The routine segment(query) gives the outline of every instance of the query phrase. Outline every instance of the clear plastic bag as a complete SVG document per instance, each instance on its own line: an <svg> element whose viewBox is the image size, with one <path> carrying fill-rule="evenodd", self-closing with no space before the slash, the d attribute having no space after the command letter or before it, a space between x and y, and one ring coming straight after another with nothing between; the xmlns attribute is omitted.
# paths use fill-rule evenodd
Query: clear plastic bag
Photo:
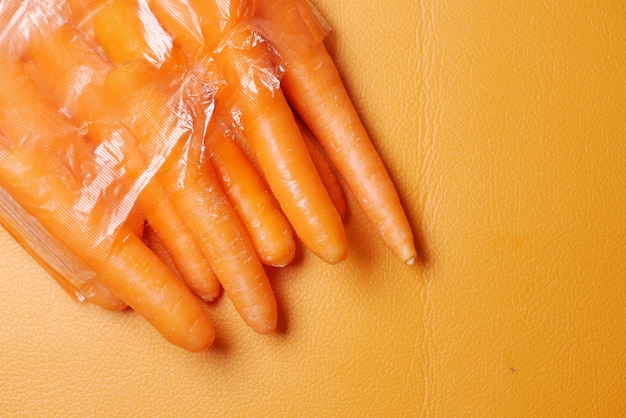
<svg viewBox="0 0 626 418"><path fill-rule="evenodd" d="M213 341L213 328L199 299L210 302L224 289L245 322L258 333L272 332L276 325L276 301L263 264L284 266L294 258L295 236L310 250L328 263L338 263L347 257L347 242L341 215L326 186L338 181L324 182L303 139L302 125L293 113L299 99L283 93L291 72L321 46L329 27L306 0L266 1L230 0L8 0L0 3L0 140L0 220L76 300L89 300L108 309L133 308L151 322L167 339L190 350L202 350ZM241 213L250 203L238 201L233 190L213 150L222 140L237 145L226 150L238 159L230 167L244 166L256 189L246 194L264 196L261 210ZM378 208L398 200L392 185L367 136L353 138L347 134L348 163L373 160L377 176L388 190ZM168 263L142 241L142 227L147 226L168 254ZM364 133L350 100L349 129ZM348 185L363 189L357 174L344 170ZM262 243L269 238L281 241L270 250ZM335 81L342 98L348 98L339 79ZM412 261L411 242L402 257ZM359 155L348 148L356 146L370 155ZM324 149L337 155L342 146ZM370 197L360 194L356 197L366 203ZM342 157L332 161L347 166ZM393 228L380 224L381 231Z"/></svg>

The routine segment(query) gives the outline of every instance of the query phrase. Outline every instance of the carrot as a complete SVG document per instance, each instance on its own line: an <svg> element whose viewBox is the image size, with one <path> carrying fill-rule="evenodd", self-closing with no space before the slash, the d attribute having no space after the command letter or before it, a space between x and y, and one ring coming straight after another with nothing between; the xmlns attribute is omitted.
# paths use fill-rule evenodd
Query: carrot
<svg viewBox="0 0 626 418"><path fill-rule="evenodd" d="M277 84L271 84L276 80L271 73L273 67L266 46L261 44L244 46L255 35L249 32L241 31L231 35L230 41L217 54L216 59L223 69L226 87L216 96L226 108L233 107L233 114L238 115L238 121L272 191L298 236L308 248L325 261L332 263L343 261L347 255L347 242L341 218L337 212L317 172L303 140L291 110Z"/></svg>
<svg viewBox="0 0 626 418"><path fill-rule="evenodd" d="M217 96L218 103L223 109L235 105L234 112L241 115L240 122L246 137L257 157L269 186L299 238L318 256L329 263L338 263L347 257L347 244L342 222L330 199L307 151L290 108L278 88L271 83L277 82L272 73L274 66L269 52L263 44L254 46L258 39L253 32L245 30L225 30L235 27L234 21L243 26L250 14L242 13L230 13L237 19L223 20L224 14L211 0L203 2L190 2L198 14L200 21L212 23L202 25L206 52L210 53L219 46L216 59L220 64L227 88ZM243 0L230 9L253 11L257 3ZM243 91L244 83L254 84L257 91ZM156 15L160 22L167 22L166 18ZM253 79L249 79L249 74L254 72ZM180 26L165 29L177 30Z"/></svg>
<svg viewBox="0 0 626 418"><path fill-rule="evenodd" d="M105 310L114 311L120 311L127 308L127 304L116 295L103 285L97 277L93 277L86 280L81 284L78 290L82 299L99 306ZM132 229L132 233L141 238L143 237L145 229L145 222L141 222Z"/></svg>
<svg viewBox="0 0 626 418"><path fill-rule="evenodd" d="M210 164L191 164L186 172L176 180L183 183L181 191L171 196L177 207L183 208L181 212L188 227L196 231L206 255L223 288L246 323L258 333L269 333L275 330L277 319L276 300L265 271L242 224L221 188L218 180ZM203 137L197 134L190 144L190 154L181 159L188 161L199 161L193 154L197 155L201 152Z"/></svg>
<svg viewBox="0 0 626 418"><path fill-rule="evenodd" d="M150 225L146 223L144 234L142 237L142 240L151 251L156 254L159 259L178 277L182 280L181 275L172 258L159 236Z"/></svg>
<svg viewBox="0 0 626 418"><path fill-rule="evenodd" d="M26 59L35 65L36 77L52 94L55 102L67 109L79 123L89 126L88 136L100 142L111 135L111 125L123 139L124 145L128 150L127 157L135 160L140 158L142 153L139 149L147 146L139 143L132 133L118 125L116 120L108 121L115 117L114 109L108 108L103 104L102 96L106 81L112 74L112 67L95 51L91 49L76 30L69 26L64 26L45 37L33 36L27 52ZM186 226L177 210L168 199L165 187L162 183L161 174L157 173L138 198L149 222L159 235L185 282L205 301L212 300L219 295L220 285L194 235ZM90 76L89 82L81 91L76 88L84 82L85 74ZM136 161L136 165L147 167L147 163Z"/></svg>
<svg viewBox="0 0 626 418"><path fill-rule="evenodd" d="M132 60L115 68L108 78L104 89L113 99L111 105L117 108L120 114L132 115L132 131L141 133L137 140L149 143L172 134L163 133L161 127L170 126L175 130L182 128L192 136L187 140L179 141L172 153L160 171L165 189L188 229L194 232L195 237L223 288L246 323L258 333L269 333L275 329L277 318L276 300L265 271L244 228L225 195L211 167L203 163L203 140L206 120L202 116L203 108L193 109L196 118L177 120L180 116L172 111L169 101L167 83L156 84L153 78L146 78L144 70L167 79L168 74L144 66L143 60ZM191 91L200 91L200 86L193 84ZM199 97L200 102L210 98ZM103 43L110 40L102 39Z"/></svg>
<svg viewBox="0 0 626 418"><path fill-rule="evenodd" d="M303 142L291 111L278 87L278 81L274 72L275 66L265 45L257 44L258 38L254 33L244 28L251 15L244 13L228 15L238 19L224 19L225 15L215 5L214 0L192 4L199 18L205 42L205 52L210 53L217 50L215 57L219 64L227 86L217 97L218 105L223 109L232 108L235 115L241 116L238 121L243 128L246 137L262 168L266 180L297 235L310 250L329 263L338 263L347 257L347 244L342 222L325 189ZM256 2L243 0L235 5L237 10L251 11L256 9ZM244 30L235 29L233 22L237 22ZM159 21L167 22L167 17L156 16ZM165 28L169 30L180 30L180 26ZM172 33L173 38L184 39L176 33ZM249 91L243 85L252 86Z"/></svg>
<svg viewBox="0 0 626 418"><path fill-rule="evenodd" d="M187 53L188 57L194 57L201 53L210 54L217 48L222 41L224 36L237 25L254 15L256 7L256 0L231 0L227 2L219 0L149 0L149 6L162 26Z"/></svg>
<svg viewBox="0 0 626 418"><path fill-rule="evenodd" d="M80 286L79 290L85 300L99 306L104 309L111 311L120 311L127 308L128 305L101 283L102 282L95 278L93 279L89 279Z"/></svg>
<svg viewBox="0 0 626 418"><path fill-rule="evenodd" d="M163 27L172 37L175 44L184 51L188 58L192 58L198 55L204 47L205 41L202 28L202 23L189 0L174 1L166 0L149 0L148 5L158 19ZM210 4L210 0L205 3L206 5Z"/></svg>
<svg viewBox="0 0 626 418"><path fill-rule="evenodd" d="M95 37L111 60L117 63L137 59L144 59L159 67L169 56L172 48L172 39L162 28L158 23L145 2L141 1L115 0L109 0L94 12L93 22Z"/></svg>
<svg viewBox="0 0 626 418"><path fill-rule="evenodd" d="M175 271L179 273L186 284L203 300L207 302L213 301L220 294L220 286L216 276L200 245L183 220L180 211L167 199L148 214L147 220L162 242L175 267Z"/></svg>
<svg viewBox="0 0 626 418"><path fill-rule="evenodd" d="M216 128L207 133L205 140L209 149L210 160L217 174L221 185L251 239L259 257L266 264L279 267L289 264L295 255L295 243L291 226L278 206L274 198L267 189L264 182L236 142L234 134L225 124L218 121Z"/></svg>
<svg viewBox="0 0 626 418"><path fill-rule="evenodd" d="M387 244L399 258L409 264L413 263L417 255L412 232L394 185L378 153L374 147L351 101L335 65L319 37L324 31L313 23L317 17L304 0L274 0L260 2L257 10L260 26L286 63L286 69L281 85L286 97L322 145L333 164L346 182L362 209Z"/></svg>
<svg viewBox="0 0 626 418"><path fill-rule="evenodd" d="M340 216L344 218L347 210L347 206L341 186L333 169L327 158L318 145L304 124L298 119L298 125L310 155L324 185Z"/></svg>
<svg viewBox="0 0 626 418"><path fill-rule="evenodd" d="M167 267L122 222L118 227L102 224L101 215L113 209L106 193L93 202L88 201L98 189L132 190L136 173L127 172L128 177L120 177L123 168L103 165L94 158L93 151L73 127L62 120L52 103L42 100L38 91L20 66L4 57L0 73L0 185L64 247L95 272L104 285L146 319L169 341L188 350L195 351L206 349L214 340L214 330L202 306L192 293L174 277ZM96 173L112 182L90 183L86 180Z"/></svg>

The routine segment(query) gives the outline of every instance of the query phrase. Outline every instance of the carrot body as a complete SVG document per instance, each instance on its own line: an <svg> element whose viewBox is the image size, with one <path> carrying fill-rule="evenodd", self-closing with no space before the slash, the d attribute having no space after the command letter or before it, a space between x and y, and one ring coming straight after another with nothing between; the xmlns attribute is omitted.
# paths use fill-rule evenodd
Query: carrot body
<svg viewBox="0 0 626 418"><path fill-rule="evenodd" d="M342 222L315 168L290 108L277 85L272 84L272 75L267 73L273 69L267 49L263 44L244 48L225 46L215 58L222 66L227 88L217 95L227 107L231 102L235 113L239 116L239 122L269 186L298 236L310 250L329 263L338 263L347 257L347 242ZM242 32L233 35L244 39L232 39L233 45L244 45L249 34ZM251 91L249 86L255 86Z"/></svg>
<svg viewBox="0 0 626 418"><path fill-rule="evenodd" d="M281 86L287 98L322 145L333 164L346 182L361 207L384 240L400 259L410 264L417 256L412 232L396 190L380 157L373 145L349 97L336 67L322 42L316 42L314 34L320 31L308 31L311 26L301 23L312 21L316 16L303 0L277 0L259 2L258 13L268 37L275 40L274 45L288 65ZM289 16L297 17L290 20Z"/></svg>
<svg viewBox="0 0 626 418"><path fill-rule="evenodd" d="M41 100L39 93L19 66L8 59L4 59L0 71L0 179L0 185L57 240L95 272L102 284L149 321L162 335L175 344L192 351L202 350L210 346L214 338L214 330L202 306L186 287L179 282L159 259L123 224L114 230L104 229L98 221L98 215L112 209L106 199L96 201L91 207L79 202L91 193L89 188L104 186L86 183L88 173L109 171L106 166L99 166L87 144L72 127L62 121L51 103ZM120 186L127 181L134 181L130 173L129 179L119 178L110 187Z"/></svg>
<svg viewBox="0 0 626 418"><path fill-rule="evenodd" d="M322 152L314 139L303 124L299 123L299 128L310 155L324 185L340 216L344 218L347 210L347 206L341 186L337 177L332 167L327 158Z"/></svg>
<svg viewBox="0 0 626 418"><path fill-rule="evenodd" d="M274 331L277 320L277 311L275 297L264 269L244 228L223 192L211 167L203 163L202 145L205 127L202 117L192 120L178 120L179 116L170 110L167 83L159 85L141 77L142 61L139 56L134 56L133 61L116 67L107 79L105 91L114 97L112 104L123 115L132 116L132 131L142 133L138 138L140 142L152 143L157 139L173 135L168 132L162 132L162 126L171 126L173 130L181 129L190 136L179 141L159 173L166 193L187 227L194 235L223 288L246 323L259 333L268 333ZM103 45L113 41L103 38L99 40ZM200 116L203 108L195 109L196 115ZM127 42L129 38L121 38L118 42ZM168 75L147 69L164 77Z"/></svg>
<svg viewBox="0 0 626 418"><path fill-rule="evenodd" d="M94 12L93 22L95 37L111 60L117 63L137 59L144 59L155 65L160 65L169 57L172 47L172 39L161 27L152 13L147 10L147 5L139 1L117 0L109 0Z"/></svg>
<svg viewBox="0 0 626 418"><path fill-rule="evenodd" d="M100 142L114 134L122 137L126 153L126 157L141 169L149 165L141 160L143 144L139 143L132 133L116 124L118 120L111 120L116 114L117 106L107 108L100 98L103 94L106 80L110 77L113 70L99 54L91 49L75 30L68 26L63 26L44 39L34 38L31 42L27 57L37 68L37 77L46 88L53 93L54 100L63 106L81 123L86 123L89 127L88 136ZM205 301L213 300L219 294L220 286L192 231L187 229L177 210L168 199L160 174L156 174L139 197L139 202L149 222L157 232L172 257L177 268L186 283ZM90 83L79 90L81 77L84 81L85 74L88 74ZM151 155L148 148L143 154ZM117 94L116 90L107 94Z"/></svg>
<svg viewBox="0 0 626 418"><path fill-rule="evenodd" d="M211 54L221 43L225 34L239 24L246 21L255 13L257 0L231 0L226 2L219 0L149 0L150 8L163 27L187 53L190 58L196 56L200 53Z"/></svg>
<svg viewBox="0 0 626 418"><path fill-rule="evenodd" d="M210 264L200 246L181 218L180 210L179 212L168 198L148 214L147 220L160 239L171 258L176 270L181 276L184 281L202 300L209 302L215 299L220 293L220 286Z"/></svg>
<svg viewBox="0 0 626 418"><path fill-rule="evenodd" d="M87 302L88 301L105 309L111 311L120 311L127 308L127 304L116 295L112 291L106 287L97 279L89 279L80 286L79 290Z"/></svg>
<svg viewBox="0 0 626 418"><path fill-rule="evenodd" d="M218 176L219 181L226 193L233 207L243 223L261 260L266 264L274 266L284 266L291 262L295 254L295 243L291 226L256 170L242 151L233 137L223 125L219 123L219 127L208 133L205 140L209 149L210 160Z"/></svg>
<svg viewBox="0 0 626 418"><path fill-rule="evenodd" d="M269 333L275 330L277 319L277 310L275 297L264 269L244 228L224 193L210 164L204 164L192 173L186 173L183 180L184 184L180 192L173 195L172 199L178 207L182 208L181 213L188 227L196 231L206 255L223 288L246 323L258 333Z"/></svg>
<svg viewBox="0 0 626 418"><path fill-rule="evenodd" d="M202 28L202 22L189 1L185 0L176 1L164 0L149 0L148 5L161 24L164 29L172 36L174 43L185 51L186 55L190 58L196 56L202 49L204 45L204 38Z"/></svg>
<svg viewBox="0 0 626 418"><path fill-rule="evenodd" d="M244 0L232 3L228 13L224 13L224 7L217 7L218 1L189 1L197 15L203 35L205 53L218 52L216 57L227 85L225 90L217 96L218 105L223 109L233 108L234 113L242 115L239 121L272 191L296 233L308 248L327 262L336 263L344 260L347 255L347 243L341 218L334 207L308 153L290 109L278 86L271 57L265 45L255 45L255 34L244 29L228 31L238 23L243 25L257 7L255 2ZM183 40L193 36L185 31L183 25L170 25L165 29L173 31L173 38ZM165 25L172 17L171 9L164 7L155 10L158 19ZM166 13L161 18L158 13ZM194 43L189 49L196 48Z"/></svg>

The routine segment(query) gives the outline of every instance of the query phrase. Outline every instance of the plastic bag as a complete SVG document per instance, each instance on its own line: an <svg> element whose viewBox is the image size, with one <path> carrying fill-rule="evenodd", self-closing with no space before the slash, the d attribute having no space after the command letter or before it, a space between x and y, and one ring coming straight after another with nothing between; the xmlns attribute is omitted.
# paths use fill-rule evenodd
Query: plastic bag
<svg viewBox="0 0 626 418"><path fill-rule="evenodd" d="M280 266L288 264L295 254L295 236L324 261L338 263L347 257L347 242L340 213L319 173L333 173L332 169L318 170L303 138L303 129L283 91L290 72L320 45L329 29L305 0L270 2L211 0L172 1L168 0L35 0L0 2L0 58L5 64L0 70L0 219L76 300L90 300L112 310L128 305L148 319L169 341L191 350L205 349L213 341L213 330L200 299L211 302L223 288L244 320L258 333L272 332L276 325L276 301L262 263ZM174 263L169 265L141 240L144 223L156 235ZM232 184L218 149L236 156L229 170L249 173ZM237 195L236 186L254 183L255 191ZM375 165L377 176L390 183L384 167ZM383 204L394 204L395 192L385 194ZM347 172L350 188L361 180ZM354 154L347 162L372 159ZM371 144L366 136L347 141ZM267 237L281 245L266 246ZM401 257L413 257L410 247Z"/></svg>

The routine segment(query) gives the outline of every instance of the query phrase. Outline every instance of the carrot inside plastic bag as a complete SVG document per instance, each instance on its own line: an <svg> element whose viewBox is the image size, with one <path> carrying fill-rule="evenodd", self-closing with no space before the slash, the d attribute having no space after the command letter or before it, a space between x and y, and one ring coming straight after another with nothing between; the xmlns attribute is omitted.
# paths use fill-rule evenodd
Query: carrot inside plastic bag
<svg viewBox="0 0 626 418"><path fill-rule="evenodd" d="M42 2L7 1L0 6L0 43L6 64L0 71L0 213L7 228L24 244L70 294L112 310L130 306L147 319L170 341L192 351L207 348L214 338L206 306L223 289L245 322L258 333L273 332L277 319L276 301L263 265L283 266L292 261L296 248L294 233L302 244L328 263L342 262L349 252L342 220L346 207L336 169L384 238L402 260L410 262L416 257L411 231L392 184L338 78L313 73L312 63L324 62L333 75L337 72L322 45L328 28L306 1L232 0L46 0ZM145 243L134 229L146 221L149 228ZM328 96L326 89L338 92L339 101ZM292 109L296 109L308 128L303 126ZM309 128L321 145L309 137Z"/></svg>

